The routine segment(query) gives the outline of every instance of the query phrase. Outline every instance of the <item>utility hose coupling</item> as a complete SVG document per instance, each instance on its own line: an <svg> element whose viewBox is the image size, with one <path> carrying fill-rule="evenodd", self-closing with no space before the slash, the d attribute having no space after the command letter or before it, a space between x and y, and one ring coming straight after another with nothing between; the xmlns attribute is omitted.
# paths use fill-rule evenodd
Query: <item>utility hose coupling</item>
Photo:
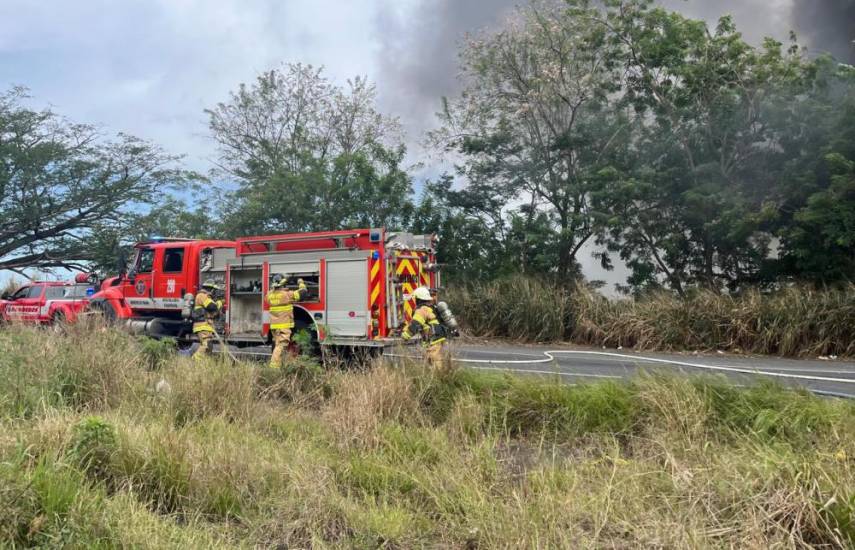
<svg viewBox="0 0 855 550"><path fill-rule="evenodd" d="M436 303L436 310L441 321L449 330L450 333L455 334L459 333L459 325L455 317L447 303L443 301Z"/></svg>

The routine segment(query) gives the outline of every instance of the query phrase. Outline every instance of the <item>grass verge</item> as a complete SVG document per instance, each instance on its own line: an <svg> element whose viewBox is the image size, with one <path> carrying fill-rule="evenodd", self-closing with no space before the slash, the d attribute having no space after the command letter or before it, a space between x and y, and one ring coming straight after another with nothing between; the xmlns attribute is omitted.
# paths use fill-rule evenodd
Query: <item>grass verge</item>
<svg viewBox="0 0 855 550"><path fill-rule="evenodd" d="M418 365L378 366L364 372L329 372L298 362L279 372L250 365L231 365L212 360L201 365L113 331L53 333L14 327L0 333L0 545L12 547L195 548L286 547L374 548L451 547L484 548L530 547L843 546L855 543L855 406L848 402L822 399L769 385L737 390L716 379L693 380L647 375L633 382L567 386L556 381L460 371L440 379Z"/></svg>

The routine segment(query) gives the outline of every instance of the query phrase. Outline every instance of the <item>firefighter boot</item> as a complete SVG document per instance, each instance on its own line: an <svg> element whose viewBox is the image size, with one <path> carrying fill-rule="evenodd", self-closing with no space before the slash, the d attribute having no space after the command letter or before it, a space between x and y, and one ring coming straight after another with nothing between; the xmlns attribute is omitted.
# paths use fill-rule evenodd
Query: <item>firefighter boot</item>
<svg viewBox="0 0 855 550"><path fill-rule="evenodd" d="M199 340L199 346L197 350L193 355L194 360L201 360L210 355L213 343L214 335L211 331L201 331L196 333Z"/></svg>
<svg viewBox="0 0 855 550"><path fill-rule="evenodd" d="M271 356L270 365L271 368L281 368L284 355L287 351L290 344L291 333L291 329L275 329L273 336L273 352Z"/></svg>

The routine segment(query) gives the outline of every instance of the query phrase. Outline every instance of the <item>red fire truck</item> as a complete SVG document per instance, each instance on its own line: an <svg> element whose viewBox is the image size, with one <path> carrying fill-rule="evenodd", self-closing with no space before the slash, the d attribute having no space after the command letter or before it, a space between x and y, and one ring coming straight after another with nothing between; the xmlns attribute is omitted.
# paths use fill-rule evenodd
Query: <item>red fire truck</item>
<svg viewBox="0 0 855 550"><path fill-rule="evenodd" d="M269 344L269 307L264 297L270 289L272 277L277 273L292 279L302 278L310 288L309 298L294 307L295 333L305 330L321 345L360 347L384 347L398 342L397 329L410 320L415 305L410 296L417 286L440 287L440 277L435 255L436 241L435 236L386 231L383 227L337 231L248 237L230 241L166 239L137 244L135 256L127 274L104 281L102 288L91 300L91 308L102 311L108 318L122 321L134 332L156 337L173 336L186 345L193 341L191 325L187 318L187 303L205 280L214 279L225 288L225 314L220 328L223 339L237 346Z"/></svg>
<svg viewBox="0 0 855 550"><path fill-rule="evenodd" d="M26 284L10 295L0 300L0 321L45 325L60 322L73 322L88 303L89 297L96 289L97 280L89 274L78 274L74 281L42 281Z"/></svg>

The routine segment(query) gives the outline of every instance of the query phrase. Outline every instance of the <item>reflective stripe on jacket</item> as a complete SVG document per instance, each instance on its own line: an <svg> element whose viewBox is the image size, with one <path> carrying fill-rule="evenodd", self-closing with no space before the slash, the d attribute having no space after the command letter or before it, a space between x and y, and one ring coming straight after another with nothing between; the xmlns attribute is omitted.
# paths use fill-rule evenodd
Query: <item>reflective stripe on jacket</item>
<svg viewBox="0 0 855 550"><path fill-rule="evenodd" d="M267 300L270 307L270 328L274 330L285 329L289 329L294 327L293 304L301 299L306 290L306 286L302 285L295 291L288 290L283 288L275 289L269 292L267 296Z"/></svg>
<svg viewBox="0 0 855 550"><path fill-rule="evenodd" d="M445 331L432 307L428 305L423 305L416 309L413 315L411 323L405 328L402 334L403 338L408 340L417 335L421 335L422 338L427 345L433 345L441 343L446 340Z"/></svg>
<svg viewBox="0 0 855 550"><path fill-rule="evenodd" d="M193 323L193 333L204 332L214 332L215 330L211 322L220 314L221 305L213 300L208 292L200 291L195 297L192 315Z"/></svg>

